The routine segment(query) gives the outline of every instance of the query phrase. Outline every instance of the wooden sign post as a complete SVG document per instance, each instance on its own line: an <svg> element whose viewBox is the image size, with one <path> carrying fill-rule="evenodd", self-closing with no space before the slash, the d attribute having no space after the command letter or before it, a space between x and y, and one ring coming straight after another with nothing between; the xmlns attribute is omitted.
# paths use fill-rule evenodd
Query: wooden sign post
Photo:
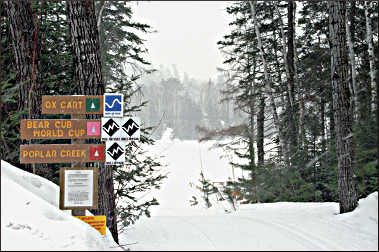
<svg viewBox="0 0 379 252"><path fill-rule="evenodd" d="M73 208L71 211L72 216L86 216L86 212L85 214L86 209L77 209ZM71 167L76 168L78 168L82 166L85 166L85 164L81 162L73 162L71 165ZM72 144L83 144L84 142L85 141L78 138L71 140ZM85 116L81 114L82 115L71 114L71 118L74 119L84 119L85 117ZM104 156L104 146L103 149L102 153ZM96 182L97 184L97 179ZM89 107L91 107L90 105ZM97 209L97 206L96 207Z"/></svg>
<svg viewBox="0 0 379 252"><path fill-rule="evenodd" d="M85 209L96 209L98 198L98 168L93 167L89 168L85 167L85 162L105 162L105 144L85 144L85 139L101 139L101 120L85 120L85 114L94 114L103 115L104 107L104 100L103 96L90 96L76 95L74 96L42 96L42 114L70 114L72 119L43 119L21 120L20 131L20 139L72 139L72 144L26 145L20 145L20 162L25 164L29 163L33 164L38 163L71 163L72 168L61 168L60 173L60 209L71 209L74 216L78 215L85 216Z"/></svg>

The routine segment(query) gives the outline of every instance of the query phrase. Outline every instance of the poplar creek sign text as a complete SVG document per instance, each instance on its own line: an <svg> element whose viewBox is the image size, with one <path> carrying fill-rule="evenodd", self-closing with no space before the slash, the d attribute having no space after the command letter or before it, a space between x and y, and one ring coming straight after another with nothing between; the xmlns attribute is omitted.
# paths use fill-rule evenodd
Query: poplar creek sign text
<svg viewBox="0 0 379 252"><path fill-rule="evenodd" d="M101 133L100 127L101 121L99 120L64 119L63 119L22 119L20 126L20 139L49 139L53 138L58 139L86 139L101 138Z"/></svg>
<svg viewBox="0 0 379 252"><path fill-rule="evenodd" d="M20 163L60 163L83 162L105 162L104 149L104 144L57 144L41 145L37 144L35 145L20 145Z"/></svg>

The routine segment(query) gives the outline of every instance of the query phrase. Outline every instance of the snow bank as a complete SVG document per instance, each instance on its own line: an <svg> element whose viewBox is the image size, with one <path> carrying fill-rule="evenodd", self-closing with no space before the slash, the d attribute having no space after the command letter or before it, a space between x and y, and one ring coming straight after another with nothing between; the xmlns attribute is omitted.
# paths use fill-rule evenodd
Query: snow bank
<svg viewBox="0 0 379 252"><path fill-rule="evenodd" d="M36 251L47 250L122 250L114 241L108 229L107 230L107 235L101 236L98 231L80 220L72 216L70 210L59 210L59 187L53 183L43 178L19 169L2 160L1 161L1 250L32 250ZM92 215L88 210L86 215Z"/></svg>
<svg viewBox="0 0 379 252"><path fill-rule="evenodd" d="M337 218L342 221L351 225L356 226L358 232L369 232L367 233L374 232L378 237L378 192L374 192L366 197L367 198L360 199L358 203L358 207L352 212L347 213L338 215Z"/></svg>

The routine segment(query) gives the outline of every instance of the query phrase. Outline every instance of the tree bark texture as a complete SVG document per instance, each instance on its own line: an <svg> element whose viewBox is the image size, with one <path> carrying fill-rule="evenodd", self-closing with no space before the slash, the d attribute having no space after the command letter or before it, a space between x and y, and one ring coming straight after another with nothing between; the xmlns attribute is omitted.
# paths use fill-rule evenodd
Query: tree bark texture
<svg viewBox="0 0 379 252"><path fill-rule="evenodd" d="M258 161L258 165L263 165L264 163L264 122L265 118L264 114L265 110L265 98L261 91L260 94L259 108L257 118L257 151Z"/></svg>
<svg viewBox="0 0 379 252"><path fill-rule="evenodd" d="M371 18L369 13L369 9L370 9L372 4L370 1L366 1L365 4L365 9L366 29L366 40L368 47L370 71L371 89L373 93L377 85L376 84L377 80L376 79L377 71L375 63L375 59L373 42L372 25ZM372 96L373 100L374 101L370 102L370 106L373 106L375 103L375 95Z"/></svg>
<svg viewBox="0 0 379 252"><path fill-rule="evenodd" d="M358 103L357 87L356 80L356 66L355 62L354 43L354 32L355 28L354 23L355 5L355 1L350 1L351 5L351 9L349 15L346 15L346 32L348 44L349 51L350 65L350 88L352 92L353 96L353 103L354 113L355 115L359 106ZM350 19L350 23L349 25L349 21Z"/></svg>
<svg viewBox="0 0 379 252"><path fill-rule="evenodd" d="M340 213L350 212L356 208L357 204L357 194L356 185L354 180L355 176L354 151L353 152L352 108L350 104L350 99L351 95L349 87L348 64L348 59L346 45L346 35L345 18L346 4L344 0L333 1L329 0L329 31L331 46L331 78L333 90L333 103L335 110L334 116L336 125L336 148L338 163L338 184L340 204Z"/></svg>
<svg viewBox="0 0 379 252"><path fill-rule="evenodd" d="M289 125L289 130L290 140L289 138L292 153L296 151L297 147L297 136L296 121L296 117L295 92L295 64L294 57L295 53L294 52L295 48L294 47L295 35L294 22L295 18L294 13L294 4L293 0L288 0L288 22L287 45L287 60L289 75L289 77L287 81L288 85L288 90L290 101L291 106L289 120L290 118Z"/></svg>
<svg viewBox="0 0 379 252"><path fill-rule="evenodd" d="M103 95L105 90L101 68L100 48L99 37L95 12L94 0L68 0L66 3L71 42L73 50L74 77L75 75L76 85L73 89L78 95ZM103 164L99 164L99 181L98 204L99 208L90 212L100 215L106 215L107 220L107 224L115 241L118 243L117 218L115 210L115 201L112 168L106 168Z"/></svg>
<svg viewBox="0 0 379 252"><path fill-rule="evenodd" d="M67 7L67 11L70 34L73 53L74 75L76 79L76 87L73 89L80 95L86 94L87 95L102 95L105 90L101 69L100 50L99 36L97 27L97 23L95 14L94 1L92 0L71 0L66 1Z"/></svg>
<svg viewBox="0 0 379 252"><path fill-rule="evenodd" d="M7 1L7 14L9 18L11 36L12 40L15 63L17 82L19 84L19 88L18 111L22 111L26 109L30 109L30 114L32 118L40 114L40 95L38 92L39 88L38 85L34 86L32 91L32 71L33 49L33 36L35 31L35 27L33 19L31 3L27 0L20 0L18 1ZM32 92L31 99L29 101L29 92ZM36 76L38 76L38 71L36 71Z"/></svg>

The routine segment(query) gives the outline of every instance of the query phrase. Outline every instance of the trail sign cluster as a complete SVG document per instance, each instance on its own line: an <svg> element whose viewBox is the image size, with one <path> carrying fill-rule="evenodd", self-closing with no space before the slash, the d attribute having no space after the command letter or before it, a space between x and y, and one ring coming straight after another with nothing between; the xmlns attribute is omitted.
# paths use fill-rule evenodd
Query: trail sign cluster
<svg viewBox="0 0 379 252"><path fill-rule="evenodd" d="M124 99L122 94L107 93L102 96L85 96L81 95L71 96L42 96L42 114L69 114L73 117L86 114L103 115L102 120L66 119L26 119L20 121L20 139L74 139L98 139L106 142L103 144L84 144L82 140L73 144L42 144L20 145L20 163L26 164L43 163L75 163L81 165L87 162L105 162L105 165L116 165L125 163L126 141L140 140L140 119L135 117L123 117L123 109ZM72 167L60 169L60 198L59 205L60 209L82 210L89 209L98 209L98 167ZM76 216L97 229L101 234L105 234L105 216Z"/></svg>
<svg viewBox="0 0 379 252"><path fill-rule="evenodd" d="M115 94L107 93L102 96L42 96L42 114L71 114L72 116L80 114L94 114L105 115L99 120L69 119L29 119L21 120L20 125L20 139L100 139L107 143L104 145L83 144L77 145L73 144L69 145L20 145L20 163L59 163L82 162L105 162L106 165L119 165L125 163L126 141L140 141L140 121L138 117L123 117L123 105L124 99L122 94Z"/></svg>

